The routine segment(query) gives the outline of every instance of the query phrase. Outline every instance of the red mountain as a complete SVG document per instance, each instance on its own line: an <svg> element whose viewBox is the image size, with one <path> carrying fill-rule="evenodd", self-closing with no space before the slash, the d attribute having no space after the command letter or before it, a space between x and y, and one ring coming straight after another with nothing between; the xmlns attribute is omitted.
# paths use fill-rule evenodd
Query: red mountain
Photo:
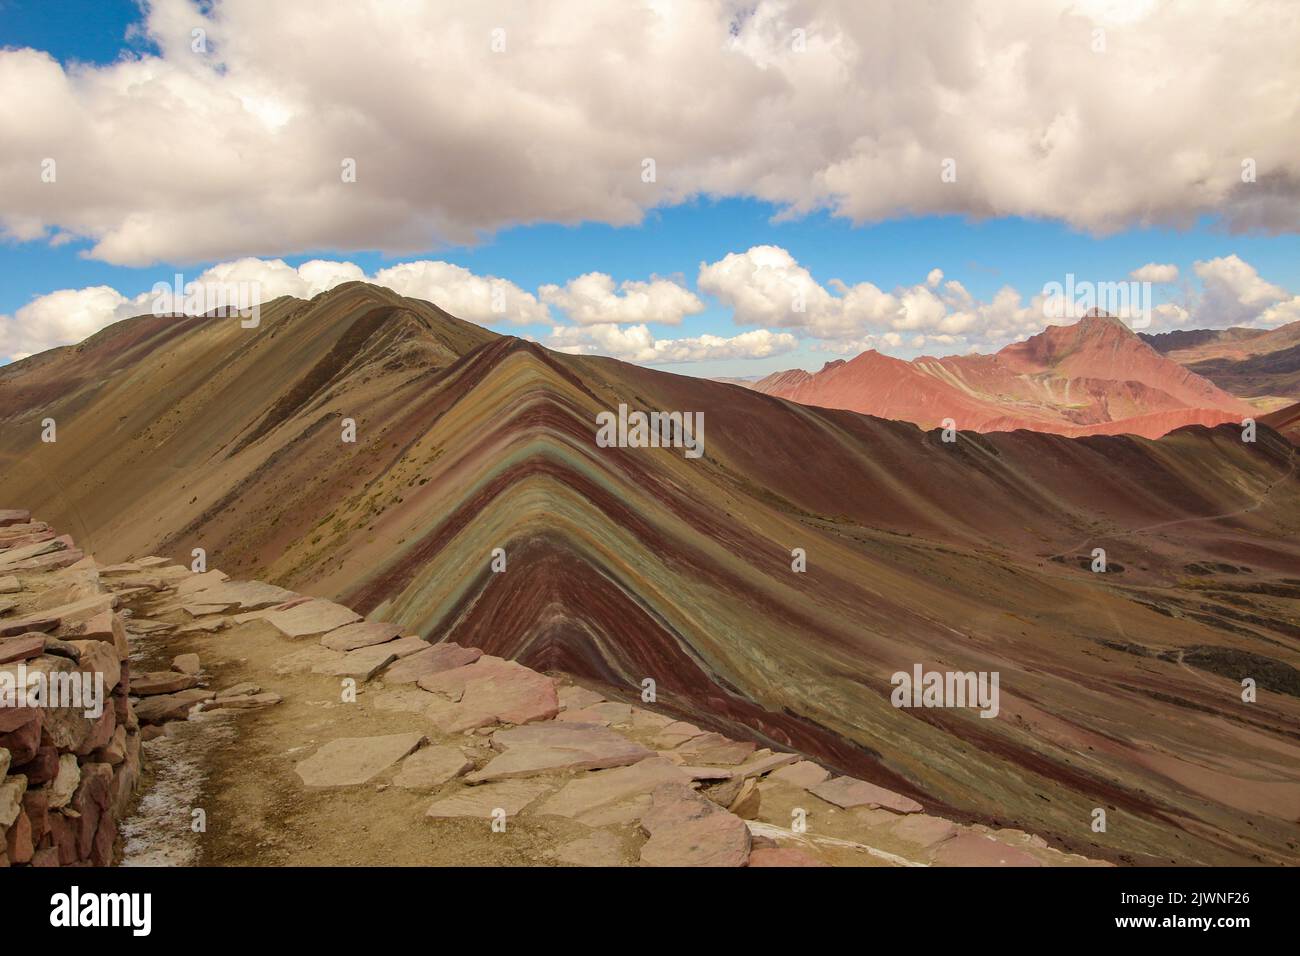
<svg viewBox="0 0 1300 956"><path fill-rule="evenodd" d="M1074 325L1053 327L991 355L920 357L908 363L870 350L849 361L835 361L813 374L796 370L776 373L754 384L755 389L805 404L844 409L913 422L926 428L939 427L949 418L961 429L982 432L1009 431L1021 428L1072 436L1128 433L1154 438L1188 424L1214 425L1238 420L1251 413L1251 406L1156 351L1115 317L1092 314Z"/></svg>

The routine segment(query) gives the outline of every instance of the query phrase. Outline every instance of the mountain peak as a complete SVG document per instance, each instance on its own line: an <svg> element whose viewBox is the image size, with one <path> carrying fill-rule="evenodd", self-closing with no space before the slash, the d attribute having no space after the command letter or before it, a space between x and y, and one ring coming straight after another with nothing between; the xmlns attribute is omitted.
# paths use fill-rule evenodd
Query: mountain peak
<svg viewBox="0 0 1300 956"><path fill-rule="evenodd" d="M1137 336L1124 320L1101 309L1095 307L1086 312L1084 316L1075 324L1063 328L1075 328L1082 332L1104 329L1109 330L1121 330L1125 333L1132 336Z"/></svg>
<svg viewBox="0 0 1300 956"><path fill-rule="evenodd" d="M1147 347L1122 319L1094 307L1076 322L1068 325L1053 325L1021 342L1011 343L996 354L1009 359L1022 359L1048 367L1074 353L1101 348L1123 347L1130 343L1146 351Z"/></svg>

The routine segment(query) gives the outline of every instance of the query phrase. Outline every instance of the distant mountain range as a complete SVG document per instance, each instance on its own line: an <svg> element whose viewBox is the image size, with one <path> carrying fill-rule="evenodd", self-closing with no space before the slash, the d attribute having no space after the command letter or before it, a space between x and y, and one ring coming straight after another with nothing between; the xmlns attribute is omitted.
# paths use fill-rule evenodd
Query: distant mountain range
<svg viewBox="0 0 1300 956"><path fill-rule="evenodd" d="M1025 341L1009 345L992 355L975 354L940 358L925 356L907 362L870 350L848 361L833 361L814 374L798 370L775 373L752 384L756 390L811 405L839 408L913 422L926 429L940 427L950 420L957 429L988 433L1024 429L1074 436L1124 433L1156 438L1184 425L1213 425L1235 421L1252 414L1252 406L1158 352L1116 318L1097 313L1068 326L1052 326Z"/></svg>
<svg viewBox="0 0 1300 956"><path fill-rule="evenodd" d="M1300 400L1300 320L1271 330L1236 328L1166 333L1141 336L1155 349L1226 390L1242 397L1273 397Z"/></svg>

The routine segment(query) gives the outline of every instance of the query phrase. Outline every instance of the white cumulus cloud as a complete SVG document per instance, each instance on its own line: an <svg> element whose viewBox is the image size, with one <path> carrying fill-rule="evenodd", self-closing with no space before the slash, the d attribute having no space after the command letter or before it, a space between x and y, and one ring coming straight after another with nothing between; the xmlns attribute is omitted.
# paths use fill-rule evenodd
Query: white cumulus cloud
<svg viewBox="0 0 1300 956"><path fill-rule="evenodd" d="M409 254L524 222L637 224L649 210L701 196L757 197L793 215L823 209L861 223L914 214L1046 217L1099 233L1136 224L1190 224L1209 216L1234 229L1295 230L1300 218L1300 123L1288 91L1300 88L1300 23L1291 0L1124 4L1074 0L938 0L931 2L796 0L591 3L587 0L321 3L312 6L256 0L151 0L142 31L161 51L100 64L64 65L39 49L0 49L0 90L22 92L0 100L0 233L21 241L89 239L93 257L118 264L209 261L334 249ZM194 29L206 30L206 53L191 49ZM1093 49L1096 29L1106 33L1105 51Z"/></svg>
<svg viewBox="0 0 1300 956"><path fill-rule="evenodd" d="M1152 262L1131 271L1129 277L1134 280L1141 282L1150 282L1154 284L1166 284L1174 282L1179 274L1178 266L1171 264L1160 264Z"/></svg>
<svg viewBox="0 0 1300 956"><path fill-rule="evenodd" d="M624 281L616 287L613 278L606 274L591 272L571 280L563 286L551 284L544 285L538 290L543 301L564 311L571 320L582 325L641 322L679 325L684 317L704 311L704 305L696 295L674 281L656 278L649 281Z"/></svg>
<svg viewBox="0 0 1300 956"><path fill-rule="evenodd" d="M1285 289L1262 278L1255 268L1234 254L1194 263L1194 269L1202 284L1202 293L1192 309L1191 320L1194 328L1215 328L1233 326L1252 326L1271 327L1300 318L1300 299Z"/></svg>
<svg viewBox="0 0 1300 956"><path fill-rule="evenodd" d="M430 301L455 316L481 324L504 322L520 325L551 322L548 310L534 295L523 290L511 282L491 276L478 276L460 266L440 261L421 260L396 265L376 272L373 281L400 294Z"/></svg>
<svg viewBox="0 0 1300 956"><path fill-rule="evenodd" d="M977 302L957 280L949 280L940 287L943 272L934 268L922 283L886 291L869 282L850 284L834 279L822 286L787 250L776 246L755 246L743 253L732 253L717 262L701 264L697 286L732 309L736 323L789 329L822 342L820 347L842 354L887 333L895 333L897 341L918 349L928 344L943 346L963 342L963 335L989 341L1040 329L1048 321L1038 299L1025 304L1016 290L1004 286L989 303ZM881 337L888 344L896 340Z"/></svg>
<svg viewBox="0 0 1300 956"><path fill-rule="evenodd" d="M545 344L554 349L575 354L600 354L632 362L652 365L720 360L765 358L793 351L798 347L798 340L791 333L775 332L764 329L751 330L731 337L722 337L710 334L678 339L656 339L645 325L625 326L610 324L585 325L554 328Z"/></svg>

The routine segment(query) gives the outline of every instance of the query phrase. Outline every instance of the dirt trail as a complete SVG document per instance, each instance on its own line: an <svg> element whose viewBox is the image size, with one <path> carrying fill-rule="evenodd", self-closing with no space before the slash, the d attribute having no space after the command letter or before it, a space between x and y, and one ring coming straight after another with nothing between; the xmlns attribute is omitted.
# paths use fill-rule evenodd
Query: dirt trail
<svg viewBox="0 0 1300 956"><path fill-rule="evenodd" d="M342 703L340 679L311 673L309 669L277 672L275 663L316 643L287 639L265 623L253 622L213 635L204 635L174 646L177 651L189 650L214 663L211 686L228 686L249 680L285 698L281 705L236 716L238 731L213 749L199 804L207 810L208 828L197 862L203 865L543 865L548 850L584 833L584 828L551 818L546 821L520 820L501 833L492 833L490 820L425 820L424 815L433 795L392 786L388 779L354 788L312 790L302 787L293 768L325 742L341 737L359 737L417 731L446 744L421 713L381 709L384 691L376 685L360 685L355 703ZM460 735L459 745L485 759L486 737Z"/></svg>
<svg viewBox="0 0 1300 956"><path fill-rule="evenodd" d="M1058 553L1047 556L1048 560L1067 558L1079 552L1098 540L1121 540L1176 526L1229 519L1256 511L1268 501L1277 488L1296 474L1297 466L1296 451L1293 449L1289 457L1289 466L1287 472L1269 484L1266 488L1251 504L1226 513L1203 516L1194 516L1156 523L1123 531L1109 532L1098 532L1083 540L1074 547Z"/></svg>

